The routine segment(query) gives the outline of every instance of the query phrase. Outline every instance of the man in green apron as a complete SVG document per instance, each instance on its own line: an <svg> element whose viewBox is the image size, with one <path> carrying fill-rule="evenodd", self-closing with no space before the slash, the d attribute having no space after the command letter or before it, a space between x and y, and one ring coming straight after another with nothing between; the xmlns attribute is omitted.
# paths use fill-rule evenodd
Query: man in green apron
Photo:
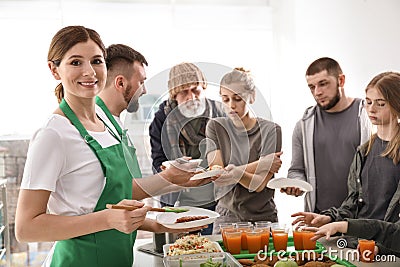
<svg viewBox="0 0 400 267"><path fill-rule="evenodd" d="M98 112L104 112L110 120L118 122L120 128L124 128L120 119L120 114L126 109L130 112L136 112L139 107L139 98L146 93L146 89L144 85L146 78L145 68L148 64L144 56L127 45L119 44L112 44L107 49L107 56L106 60L108 73L107 74L107 80L105 88L100 92L96 100L96 105L102 108L95 111ZM164 179L151 180L139 179L135 179L133 183L134 188L136 185L139 189L137 194L133 195L133 199L140 200L152 196L160 195L164 193L182 190L183 186L190 187L202 185L210 182L209 179L195 181L191 181L180 186L174 185L180 183L175 180L174 183L169 182ZM141 178L135 174L139 168L136 158L136 155L133 155L134 161L129 160L131 156L127 156L126 163L134 178ZM129 144L133 147L133 145L127 136ZM162 176L168 180L168 175ZM127 150L124 146L124 151L127 152ZM128 155L131 153L125 153Z"/></svg>

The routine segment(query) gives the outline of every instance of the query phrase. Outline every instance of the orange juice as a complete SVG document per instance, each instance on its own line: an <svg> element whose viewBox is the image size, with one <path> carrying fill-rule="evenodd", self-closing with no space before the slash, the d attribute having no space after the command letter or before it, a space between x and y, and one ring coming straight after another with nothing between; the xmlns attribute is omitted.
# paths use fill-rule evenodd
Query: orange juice
<svg viewBox="0 0 400 267"><path fill-rule="evenodd" d="M225 231L226 239L228 245L228 249L229 253L234 254L240 254L241 250L241 239L242 233L237 231L235 232Z"/></svg>
<svg viewBox="0 0 400 267"><path fill-rule="evenodd" d="M247 240L247 236L246 233L247 229L240 228L237 230L240 230L242 234L241 237L241 246L243 250L247 250L248 248Z"/></svg>
<svg viewBox="0 0 400 267"><path fill-rule="evenodd" d="M270 232L271 222L269 221L259 221L255 222L255 230L260 230L261 232L261 249L265 251L266 253L268 250L268 246L269 242Z"/></svg>
<svg viewBox="0 0 400 267"><path fill-rule="evenodd" d="M309 239L315 236L314 232L308 231L303 231L302 235L303 239L303 249L306 250L312 250L316 249L316 241L312 241Z"/></svg>
<svg viewBox="0 0 400 267"><path fill-rule="evenodd" d="M302 233L304 232L300 231L293 230L293 238L295 249L296 250L303 250L303 237Z"/></svg>
<svg viewBox="0 0 400 267"><path fill-rule="evenodd" d="M275 250L276 251L282 251L280 250L286 251L287 247L288 237L288 233L283 230L273 230L272 234L273 238L273 242Z"/></svg>
<svg viewBox="0 0 400 267"><path fill-rule="evenodd" d="M219 226L221 233L222 238L224 247L225 247L227 251L228 249L228 248L226 240L225 233L223 232L228 231L234 231L234 225L231 223L223 223L219 225Z"/></svg>
<svg viewBox="0 0 400 267"><path fill-rule="evenodd" d="M261 231L250 231L246 232L246 233L248 249L249 253L256 253L260 250L262 249L261 244Z"/></svg>
<svg viewBox="0 0 400 267"><path fill-rule="evenodd" d="M223 241L223 244L227 251L229 250L228 245L228 243L226 239L226 232L237 232L237 229L233 228L223 228L222 230L221 228L221 233Z"/></svg>
<svg viewBox="0 0 400 267"><path fill-rule="evenodd" d="M358 245L359 243L359 246L360 258L362 262L373 262L374 260L375 241L371 240L359 240Z"/></svg>
<svg viewBox="0 0 400 267"><path fill-rule="evenodd" d="M252 224L249 222L237 222L239 223L235 223L236 229L241 232L242 232L241 243L241 247L243 250L247 250L248 248L247 241L247 237L246 232L250 230L251 230Z"/></svg>
<svg viewBox="0 0 400 267"><path fill-rule="evenodd" d="M266 251L267 253L268 249L268 246L269 242L270 232L269 228L265 229L263 229L261 233L261 249Z"/></svg>

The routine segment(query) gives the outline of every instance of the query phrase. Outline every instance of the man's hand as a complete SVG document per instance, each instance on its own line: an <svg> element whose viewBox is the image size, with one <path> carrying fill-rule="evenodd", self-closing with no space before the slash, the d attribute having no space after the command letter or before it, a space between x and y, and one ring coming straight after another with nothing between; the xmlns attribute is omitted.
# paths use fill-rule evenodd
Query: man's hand
<svg viewBox="0 0 400 267"><path fill-rule="evenodd" d="M291 217L298 217L292 222L292 226L298 223L304 224L308 226L320 227L321 226L331 222L331 218L328 216L310 212L299 212L291 215Z"/></svg>
<svg viewBox="0 0 400 267"><path fill-rule="evenodd" d="M304 194L304 190L303 192L300 188L292 187L289 187L285 188L281 188L280 191L282 193L286 193L288 195L292 195L297 197L302 195Z"/></svg>
<svg viewBox="0 0 400 267"><path fill-rule="evenodd" d="M162 171L160 174L163 178L172 183L177 185L181 185L183 186L190 181L190 178L194 175L197 168L199 164L199 162L190 162L186 160L190 159L191 158L184 158L187 162L178 160L172 161L169 167ZM200 184L206 182L204 181L200 182L192 183L194 184Z"/></svg>

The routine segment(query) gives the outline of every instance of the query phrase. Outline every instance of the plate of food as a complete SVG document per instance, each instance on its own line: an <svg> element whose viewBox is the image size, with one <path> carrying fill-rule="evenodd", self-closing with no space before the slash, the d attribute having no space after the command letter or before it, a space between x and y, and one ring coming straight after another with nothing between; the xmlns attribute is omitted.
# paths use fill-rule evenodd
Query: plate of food
<svg viewBox="0 0 400 267"><path fill-rule="evenodd" d="M156 221L161 224L168 228L173 229L185 229L189 228L202 226L210 224L214 222L219 216L219 214L213 211L201 208L194 207L182 206L183 209L188 209L188 211L181 213L171 213L167 212L158 214L156 217Z"/></svg>
<svg viewBox="0 0 400 267"><path fill-rule="evenodd" d="M273 178L267 183L267 187L273 189L277 189L291 187L299 188L301 190L305 192L313 191L312 185L309 183L305 181L291 178Z"/></svg>
<svg viewBox="0 0 400 267"><path fill-rule="evenodd" d="M222 174L224 171L223 167L218 165L213 165L206 169L198 169L197 172L199 172L192 177L191 176L190 180L197 180L211 177Z"/></svg>

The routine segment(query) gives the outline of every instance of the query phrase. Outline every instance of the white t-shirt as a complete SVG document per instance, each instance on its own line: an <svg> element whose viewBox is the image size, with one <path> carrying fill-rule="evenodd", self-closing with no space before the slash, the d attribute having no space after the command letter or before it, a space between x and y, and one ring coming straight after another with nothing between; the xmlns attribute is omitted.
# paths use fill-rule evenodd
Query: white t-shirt
<svg viewBox="0 0 400 267"><path fill-rule="evenodd" d="M92 149L86 144L77 129L70 122L67 118L53 113L43 127L36 131L31 140L28 152L23 176L21 184L21 189L39 190L46 190L51 191L50 197L48 203L48 209L51 214L70 216L87 214L93 212L96 205L105 185L105 178L100 163ZM106 128L103 132L88 132L103 148L117 144L118 142L110 133ZM105 114L100 108L96 106L96 112L100 117L111 129L117 135L117 132ZM49 267L51 264L56 243L55 243L46 258L42 266Z"/></svg>
<svg viewBox="0 0 400 267"><path fill-rule="evenodd" d="M105 184L105 178L100 163L92 149L86 144L76 128L70 122L67 118L59 115L52 114L45 125L36 132L31 140L28 152L23 176L21 184L21 189L44 190L52 191L48 203L48 209L51 214L66 215L66 216L87 214L93 212ZM102 147L106 147L119 143L107 130L100 132L87 131L93 138L97 140ZM114 130L104 113L96 110L97 114Z"/></svg>

